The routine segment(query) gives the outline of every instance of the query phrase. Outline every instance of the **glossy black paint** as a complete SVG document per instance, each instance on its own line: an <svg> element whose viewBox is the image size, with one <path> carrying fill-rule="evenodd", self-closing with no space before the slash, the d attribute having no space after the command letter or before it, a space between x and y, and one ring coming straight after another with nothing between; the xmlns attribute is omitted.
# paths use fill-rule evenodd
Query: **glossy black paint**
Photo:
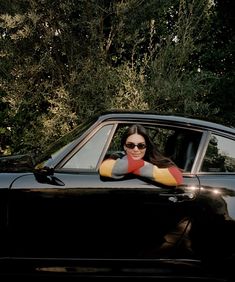
<svg viewBox="0 0 235 282"><path fill-rule="evenodd" d="M26 164L24 156L0 159L2 171L0 175L0 275L5 276L74 278L87 279L93 278L108 279L142 279L155 278L159 280L178 281L232 281L235 276L233 269L235 258L235 172L230 170L234 163L233 154L226 159L226 164L229 169L225 171L219 171L216 165L209 166L216 147L212 143L208 160L205 166L210 171L202 171L207 149L213 136L218 136L218 141L228 139L230 147L235 145L235 130L218 124L174 116L165 116L148 113L113 112L104 114L81 126L60 140L46 152L36 158L36 169L33 169L31 159ZM112 147L112 143L120 126L134 123L142 123L151 129L156 126L155 132L175 131L179 132L186 131L188 139L192 138L196 149L191 155L186 154L178 160L180 165L184 166L184 183L179 187L166 187L132 177L122 180L102 179L98 173L98 168L103 159ZM216 164L223 158L223 152L217 155ZM191 147L180 143L186 153ZM185 158L184 162L191 161L190 166L180 162ZM81 160L80 164L76 167L75 163ZM159 137L161 141L164 146L164 141Z"/></svg>

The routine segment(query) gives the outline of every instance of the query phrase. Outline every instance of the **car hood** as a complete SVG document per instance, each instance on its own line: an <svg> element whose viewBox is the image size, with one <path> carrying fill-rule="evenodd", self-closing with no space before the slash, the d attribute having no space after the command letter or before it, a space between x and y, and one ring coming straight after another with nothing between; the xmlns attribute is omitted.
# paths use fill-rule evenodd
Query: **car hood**
<svg viewBox="0 0 235 282"><path fill-rule="evenodd" d="M15 172L11 173L5 172L7 173L3 172L5 173L0 173L0 189L5 189L3 188L7 189L11 188L12 185L15 180L21 178L19 177L23 177L25 175L32 174L30 173L23 173L17 172L19 173Z"/></svg>

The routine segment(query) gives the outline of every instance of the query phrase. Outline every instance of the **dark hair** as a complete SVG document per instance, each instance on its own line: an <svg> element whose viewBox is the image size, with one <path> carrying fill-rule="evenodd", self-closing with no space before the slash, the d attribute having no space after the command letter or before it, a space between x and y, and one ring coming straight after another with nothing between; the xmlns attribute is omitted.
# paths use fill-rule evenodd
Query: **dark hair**
<svg viewBox="0 0 235 282"><path fill-rule="evenodd" d="M143 159L159 167L163 168L175 165L173 161L166 157L162 155L156 147L156 146L150 138L145 127L139 124L135 124L131 126L130 126L123 135L121 141L122 146L124 146L128 137L131 135L136 134L142 135L144 139L147 146L144 158Z"/></svg>

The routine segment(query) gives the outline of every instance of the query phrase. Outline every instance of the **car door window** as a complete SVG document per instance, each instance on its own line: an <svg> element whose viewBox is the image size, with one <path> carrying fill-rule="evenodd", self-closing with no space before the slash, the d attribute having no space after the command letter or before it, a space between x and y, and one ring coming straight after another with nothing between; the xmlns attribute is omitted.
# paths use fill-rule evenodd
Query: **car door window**
<svg viewBox="0 0 235 282"><path fill-rule="evenodd" d="M109 125L104 126L100 129L81 147L79 151L78 151L67 161L63 167L63 168L70 169L95 169L107 140L111 130L112 126L111 124Z"/></svg>
<svg viewBox="0 0 235 282"><path fill-rule="evenodd" d="M160 152L165 156L171 158L175 162L177 166L181 168L186 172L190 172L192 168L196 155L201 138L202 134L201 132L174 127L156 125L152 124L142 124L147 130L149 135L157 147ZM127 128L131 124L120 124L117 129L114 136L106 156L107 157L114 154L114 155L121 156L124 154L123 148L121 146L121 138L123 134Z"/></svg>
<svg viewBox="0 0 235 282"><path fill-rule="evenodd" d="M213 134L212 134L210 139L206 153L201 167L201 172L218 172L222 173L224 172L228 173L235 172L235 140L232 140L228 138Z"/></svg>

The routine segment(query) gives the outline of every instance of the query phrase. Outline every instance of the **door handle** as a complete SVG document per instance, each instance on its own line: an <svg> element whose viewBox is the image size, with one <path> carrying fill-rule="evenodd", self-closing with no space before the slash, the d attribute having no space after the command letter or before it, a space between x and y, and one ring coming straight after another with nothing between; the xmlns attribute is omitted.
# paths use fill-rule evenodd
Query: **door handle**
<svg viewBox="0 0 235 282"><path fill-rule="evenodd" d="M168 200L177 203L175 202L180 202L192 200L195 198L195 194L193 193L187 192L189 193L184 193L180 194L168 195L169 196L168 199Z"/></svg>
<svg viewBox="0 0 235 282"><path fill-rule="evenodd" d="M180 202L192 200L195 198L195 193L191 192L183 192L185 193L175 194L171 194L165 193L160 194L160 197L168 198L169 201L176 203L176 202Z"/></svg>

